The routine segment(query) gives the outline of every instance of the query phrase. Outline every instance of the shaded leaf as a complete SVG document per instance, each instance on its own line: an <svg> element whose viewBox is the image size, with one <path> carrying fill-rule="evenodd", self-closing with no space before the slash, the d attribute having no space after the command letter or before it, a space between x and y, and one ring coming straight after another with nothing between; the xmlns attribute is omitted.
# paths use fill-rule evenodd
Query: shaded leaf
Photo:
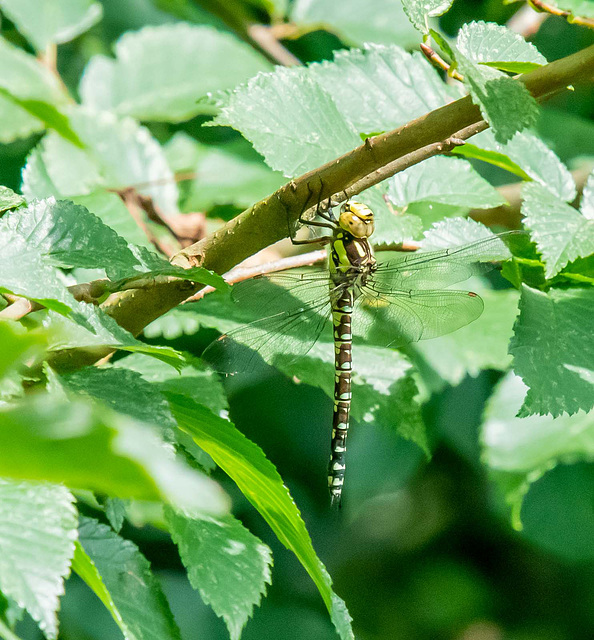
<svg viewBox="0 0 594 640"><path fill-rule="evenodd" d="M558 273L570 262L582 257L586 257L594 253L594 219L589 219L554 195L542 186L532 183L524 186L522 212L525 217L523 222L532 232L532 236L546 264L545 274L546 278L551 278Z"/></svg>
<svg viewBox="0 0 594 640"><path fill-rule="evenodd" d="M74 553L74 544L77 537L77 516L73 497L66 488L56 485L16 482L0 479L0 589L7 596L11 598L34 618L47 638L51 640L57 638L58 630L57 611L59 607L59 598L64 592L64 579L69 573L71 559ZM3 456L9 454L3 447Z"/></svg>
<svg viewBox="0 0 594 640"><path fill-rule="evenodd" d="M580 410L589 411L594 407L594 385L578 373L580 369L591 369L594 358L594 347L591 337L591 326L594 309L594 289L551 290L546 294L523 285L520 303L520 314L514 327L515 334L510 343L510 351L514 359L514 370L529 388L523 405L518 415L522 417L537 413L558 416L564 412L573 414Z"/></svg>
<svg viewBox="0 0 594 640"><path fill-rule="evenodd" d="M192 519L167 508L166 519L174 541L177 545L183 562L188 572L188 577L193 587L198 590L204 602L212 607L216 614L224 619L232 640L239 640L243 628L252 614L254 607L260 604L261 598L271 580L272 551L231 515L219 520L209 519Z"/></svg>
<svg viewBox="0 0 594 640"><path fill-rule="evenodd" d="M115 413L103 406L96 406L80 401L71 401L46 395L37 395L20 404L0 408L0 443L3 456L0 460L0 473L7 478L41 480L65 484L76 489L87 489L117 497L169 502L190 513L224 514L228 507L227 498L219 486L201 473L176 460L151 427Z"/></svg>
<svg viewBox="0 0 594 640"><path fill-rule="evenodd" d="M233 479L244 494L269 524L281 542L294 552L318 588L340 637L344 639L353 638L349 615L344 602L331 590L331 579L312 547L311 541L299 512L274 466L266 458L260 449L236 429L232 423L218 417L205 408L185 397L174 394L167 394L173 413L182 429L191 435L195 442L208 453L223 470Z"/></svg>
<svg viewBox="0 0 594 640"><path fill-rule="evenodd" d="M199 100L208 94L231 88L262 71L270 70L271 65L256 51L230 34L218 31L210 27L179 23L171 25L149 26L137 32L124 34L115 45L116 60L101 56L93 56L81 80L80 92L84 104L99 110L106 110L144 120L179 122L203 113L213 113L213 104Z"/></svg>
<svg viewBox="0 0 594 640"><path fill-rule="evenodd" d="M26 138L32 134L43 130L45 126L43 122L18 105L14 100L4 95L0 91L0 142L6 144L22 138Z"/></svg>
<svg viewBox="0 0 594 640"><path fill-rule="evenodd" d="M403 7L411 23L421 32L425 33L429 33L428 18L439 16L447 12L454 0L402 0Z"/></svg>
<svg viewBox="0 0 594 640"><path fill-rule="evenodd" d="M159 582L152 572L148 561L141 553L135 544L120 537L108 527L91 518L81 517L79 530L80 546L77 550L73 567L78 574L98 596L111 614L127 640L179 640L181 636Z"/></svg>

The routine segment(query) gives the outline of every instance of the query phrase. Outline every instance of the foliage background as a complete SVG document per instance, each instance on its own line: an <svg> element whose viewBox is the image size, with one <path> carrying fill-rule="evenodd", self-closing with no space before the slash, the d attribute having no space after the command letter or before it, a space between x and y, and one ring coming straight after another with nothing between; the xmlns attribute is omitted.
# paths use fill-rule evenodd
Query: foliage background
<svg viewBox="0 0 594 640"><path fill-rule="evenodd" d="M433 456L429 462L417 446L371 424L354 425L349 445L349 502L340 518L328 511L325 483L329 400L319 389L294 383L270 369L257 380L227 382L231 415L240 430L261 446L277 467L301 509L318 552L333 578L336 591L346 599L361 639L553 640L591 638L594 631L594 465L587 462L557 466L532 485L522 508L523 531L512 530L508 514L481 462L480 429L482 412L502 376L489 370L435 393L423 410ZM235 515L273 550L274 558L273 583L241 637L291 639L336 637L317 592L294 557L284 550L258 515L221 472L214 475L233 498ZM58 69L70 91L76 96L80 76L91 55L111 53L113 43L125 32L178 20L173 4L188 9L190 17L227 29L206 10L191 3L103 0L103 19L83 35L59 48ZM171 539L156 528L125 525L123 534L135 542L150 561L163 586L184 637L228 638L225 626L191 588ZM594 92L589 87L548 101L537 124L538 131L566 164L594 153ZM70 579L62 601L60 639L102 639L121 637L118 629L94 594L75 576ZM594 42L592 32L553 18L547 20L532 41L548 60L564 57ZM210 117L205 115L178 124L148 123L153 136L164 144L180 131L208 145L237 144L241 154L250 154L232 129L200 127ZM469 19L506 23L516 7L493 0L458 0L441 22L442 29L451 36ZM349 40L321 28L287 44L303 62L328 59ZM19 191L24 160L39 139L34 136L0 146L0 183ZM251 183L238 193L235 203L195 202L193 206L210 208L212 215L227 219L254 200ZM197 355L215 334L211 331L169 340L170 345ZM27 44L8 19L2 21L2 36L27 48ZM33 622L27 619L16 627L22 640L42 637ZM509 178L486 164L479 169L494 185Z"/></svg>

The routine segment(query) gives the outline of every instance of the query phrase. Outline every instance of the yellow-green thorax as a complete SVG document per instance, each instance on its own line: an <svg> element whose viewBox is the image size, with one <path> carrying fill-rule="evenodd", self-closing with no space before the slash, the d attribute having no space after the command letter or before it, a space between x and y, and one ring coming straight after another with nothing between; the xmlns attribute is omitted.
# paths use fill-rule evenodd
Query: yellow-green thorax
<svg viewBox="0 0 594 640"><path fill-rule="evenodd" d="M334 273L340 272L345 273L352 269L360 270L369 265L375 264L375 259L368 239L374 233L374 215L370 208L364 204L349 199L341 207L337 225L333 234L333 238L330 248L330 270Z"/></svg>

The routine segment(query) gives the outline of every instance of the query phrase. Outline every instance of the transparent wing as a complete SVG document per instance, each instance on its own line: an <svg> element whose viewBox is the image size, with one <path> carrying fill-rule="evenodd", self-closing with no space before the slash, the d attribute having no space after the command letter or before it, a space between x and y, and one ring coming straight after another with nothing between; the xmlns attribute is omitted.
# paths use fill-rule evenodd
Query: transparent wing
<svg viewBox="0 0 594 640"><path fill-rule="evenodd" d="M425 339L429 339L450 333L468 324L478 318L483 310L483 301L476 293L461 291L394 291L389 294L378 294L375 290L364 287L358 300L354 320L354 330L357 335L361 335L374 344L395 347Z"/></svg>
<svg viewBox="0 0 594 640"><path fill-rule="evenodd" d="M292 359L308 353L325 329L329 330L330 302L330 284L327 274L313 273L309 274L278 274L254 279L235 285L233 298L257 319L222 336L208 347L203 356L219 372L228 373L249 372L256 368L260 357L271 364L278 355Z"/></svg>
<svg viewBox="0 0 594 640"><path fill-rule="evenodd" d="M426 290L440 289L465 280L474 275L480 275L492 270L495 266L489 261L506 260L511 254L501 239L516 233L512 232L495 236L459 247L427 252L403 255L394 255L389 259L380 262L369 285L378 295L387 294L395 290L406 291L415 289Z"/></svg>

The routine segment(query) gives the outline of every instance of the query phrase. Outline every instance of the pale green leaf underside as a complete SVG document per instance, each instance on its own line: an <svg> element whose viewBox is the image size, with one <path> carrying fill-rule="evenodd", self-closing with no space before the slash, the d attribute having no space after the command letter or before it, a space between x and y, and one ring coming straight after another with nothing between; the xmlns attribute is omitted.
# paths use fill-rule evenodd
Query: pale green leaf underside
<svg viewBox="0 0 594 640"><path fill-rule="evenodd" d="M561 271L567 264L581 257L586 257L594 253L594 220L587 217L552 194L542 186L535 184L526 184L523 189L523 198L522 212L525 217L523 222L532 232L532 237L546 264L545 277L551 278Z"/></svg>
<svg viewBox="0 0 594 640"><path fill-rule="evenodd" d="M99 110L106 110L144 120L175 122L186 120L200 113L213 113L213 105L199 100L208 94L231 88L262 71L270 70L271 66L262 55L230 34L217 31L211 27L178 23L173 25L149 26L137 32L124 34L115 45L116 60L101 56L93 56L83 76L80 88L83 104Z"/></svg>
<svg viewBox="0 0 594 640"><path fill-rule="evenodd" d="M280 69L270 74L261 74L236 90L225 99L220 115L214 120L215 124L228 124L239 130L253 145L271 167L289 176L297 175L322 164L360 145L359 134L394 128L447 102L452 95L427 62L420 55L411 56L396 46L366 45L362 51L355 50L336 54L335 61L311 65L307 68ZM261 119L261 113L269 114L266 119Z"/></svg>
<svg viewBox="0 0 594 640"><path fill-rule="evenodd" d="M549 416L531 416L520 418L516 417L527 389L519 377L510 372L497 387L486 408L481 436L484 463L494 472L493 477L512 508L513 522L518 529L521 525L519 516L522 501L531 484L549 470L561 463L574 463L580 460L594 461L594 414L581 411L571 416L564 415L556 418Z"/></svg>
<svg viewBox="0 0 594 640"><path fill-rule="evenodd" d="M266 590L266 584L271 582L272 553L268 546L264 544L232 516L217 520L188 518L167 508L166 519L174 541L178 547L182 561L187 569L190 582L200 593L203 600L212 607L216 614L224 619L232 640L239 640L243 628Z"/></svg>
<svg viewBox="0 0 594 640"><path fill-rule="evenodd" d="M0 142L6 144L22 138L25 138L32 134L43 130L45 127L44 123L38 118L34 116L10 99L0 94Z"/></svg>
<svg viewBox="0 0 594 640"><path fill-rule="evenodd" d="M233 424L220 418L189 399L175 394L167 394L173 413L182 429L191 435L195 442L210 455L215 461L235 482L246 497L266 520L282 543L294 552L318 588L334 624L343 640L354 638L350 624L350 618L343 601L331 590L331 580L326 570L313 549L309 535L298 510L276 469L266 458L260 449L236 429Z"/></svg>
<svg viewBox="0 0 594 640"><path fill-rule="evenodd" d="M490 208L502 205L505 201L500 194L465 161L441 156L436 156L402 171L389 180L388 195L394 204L401 207L417 202L431 202L468 208Z"/></svg>
<svg viewBox="0 0 594 640"><path fill-rule="evenodd" d="M0 463L0 475L5 477L63 483L75 489L87 489L116 497L168 502L190 513L199 514L224 515L229 503L220 487L206 476L175 459L170 451L165 447L152 426L115 413L104 406L95 406L80 400L70 400L41 395L24 403L4 407L0 412L0 446L3 453Z"/></svg>
<svg viewBox="0 0 594 640"><path fill-rule="evenodd" d="M594 220L594 171L589 176L584 187L581 200L580 207L581 212L584 217L590 220Z"/></svg>
<svg viewBox="0 0 594 640"><path fill-rule="evenodd" d="M464 24L458 33L456 45L459 51L472 62L486 64L502 68L498 63L524 63L527 71L547 63L546 58L540 54L534 45L528 42L518 34L501 25L479 21ZM511 70L508 64L506 68Z"/></svg>
<svg viewBox="0 0 594 640"><path fill-rule="evenodd" d="M57 611L59 607L59 598L64 592L64 578L68 575L77 535L77 516L73 497L67 489L58 485L17 482L0 479L0 591L29 612L49 640L56 639L58 631ZM10 426L3 425L0 429L10 429ZM3 455L10 455L3 447Z"/></svg>
<svg viewBox="0 0 594 640"><path fill-rule="evenodd" d="M102 18L102 4L89 0L0 0L0 7L34 46L37 51L42 52L51 44L60 44L70 41L87 30Z"/></svg>
<svg viewBox="0 0 594 640"><path fill-rule="evenodd" d="M355 45L371 42L381 44L395 44L407 48L411 48L418 43L418 33L406 18L403 9L401 0L375 0L365 5L365 19L361 20L361 4L359 0L298 0L292 4L291 20L300 26L307 25L312 28L321 27L336 33L344 40Z"/></svg>
<svg viewBox="0 0 594 640"><path fill-rule="evenodd" d="M150 568L149 562L141 553L135 544L120 537L108 527L90 518L82 517L79 531L80 543L85 555L79 553L75 569L104 603L120 627L126 640L180 640L181 635L159 583Z"/></svg>
<svg viewBox="0 0 594 640"><path fill-rule="evenodd" d="M594 344L591 338L591 328L594 306L594 289L555 290L545 293L530 288L524 285L520 305L520 314L514 328L515 334L510 344L510 351L514 359L514 371L520 375L529 389L519 415L523 417L532 414L550 414L557 416L563 413L573 414L580 410L589 411L594 407L594 386L587 376L580 375L579 371L591 369L594 361Z"/></svg>
<svg viewBox="0 0 594 640"><path fill-rule="evenodd" d="M8 210L15 208L19 206L25 202L24 198L20 195L16 193L11 189L4 186L0 186L0 214Z"/></svg>

